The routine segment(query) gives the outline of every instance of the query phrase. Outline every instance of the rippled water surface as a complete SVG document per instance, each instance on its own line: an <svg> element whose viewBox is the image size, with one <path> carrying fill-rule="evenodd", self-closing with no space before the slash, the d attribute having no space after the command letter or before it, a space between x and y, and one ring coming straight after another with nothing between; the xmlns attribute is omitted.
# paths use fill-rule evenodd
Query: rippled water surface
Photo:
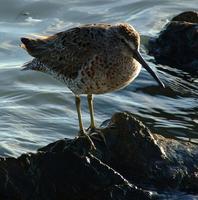
<svg viewBox="0 0 198 200"><path fill-rule="evenodd" d="M153 58L146 54L146 45L148 38L157 34L168 21L175 15L186 10L193 10L198 9L198 5L197 0L125 0L115 1L117 0L48 0L22 0L18 1L14 0L0 0L0 91L0 155L6 155L17 156L23 152L34 151L39 147L56 140L66 137L73 137L77 134L78 128L78 123L73 94L69 91L65 85L44 74L30 71L26 72L19 71L23 63L31 59L23 49L19 48L20 42L19 38L23 36L29 36L32 34L37 34L42 35L54 33L81 24L99 22L111 22L109 23L126 22L130 23L141 33L142 39L141 52L151 67L157 68L159 75L167 86L165 89L160 88L146 71L142 70L138 78L131 84L122 90L104 95L99 95L95 97L95 117L98 125L104 120L110 118L113 112L127 110L132 112L148 125L152 130L161 134L184 139L190 138L196 142L198 135L198 80L192 77L188 74L179 70L164 66L153 64ZM89 127L89 115L85 96L82 99L83 119L86 127Z"/></svg>

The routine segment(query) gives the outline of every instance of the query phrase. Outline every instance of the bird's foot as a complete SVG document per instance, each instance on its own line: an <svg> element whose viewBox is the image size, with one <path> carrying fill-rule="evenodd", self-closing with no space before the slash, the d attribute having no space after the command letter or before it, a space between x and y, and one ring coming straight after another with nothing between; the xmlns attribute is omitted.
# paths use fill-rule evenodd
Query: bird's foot
<svg viewBox="0 0 198 200"><path fill-rule="evenodd" d="M91 126L85 130L90 134L94 133L95 131L96 133L98 129L95 127L91 127Z"/></svg>
<svg viewBox="0 0 198 200"><path fill-rule="evenodd" d="M79 132L79 137L83 137L87 138L88 141L90 145L90 149L92 150L96 150L96 147L93 141L89 135L83 130Z"/></svg>
<svg viewBox="0 0 198 200"><path fill-rule="evenodd" d="M93 137L91 138L95 138L93 139L100 141L98 140L102 141L101 140L103 141L105 145L107 145L106 140L104 134L100 128L92 127L90 126L86 131Z"/></svg>

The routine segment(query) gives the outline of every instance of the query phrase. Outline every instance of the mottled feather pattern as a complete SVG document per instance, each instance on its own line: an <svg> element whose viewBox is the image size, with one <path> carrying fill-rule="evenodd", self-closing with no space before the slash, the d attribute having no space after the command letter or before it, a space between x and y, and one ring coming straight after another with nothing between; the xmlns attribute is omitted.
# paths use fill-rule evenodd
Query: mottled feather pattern
<svg viewBox="0 0 198 200"><path fill-rule="evenodd" d="M140 62L163 87L163 83L159 80L157 76L147 64L141 56L138 51L140 44L140 37L133 27L128 24L119 24L115 25L105 24L89 24L67 30L48 37L35 39L23 38L21 40L23 44L22 47L26 49L34 58L31 62L25 64L24 70L33 70L43 72L51 75L65 83L70 90L75 94L75 99L78 116L80 132L79 133L87 138L92 148L97 149L89 136L85 132L81 116L80 95L85 94L87 95L88 105L90 113L90 117L91 121L89 130L95 130L95 126L93 108L93 94L101 94L118 90L128 85L139 74L141 67Z"/></svg>
<svg viewBox="0 0 198 200"><path fill-rule="evenodd" d="M130 33L132 38L136 35L138 38L133 41L135 45L139 45L139 36L137 32L130 25L126 24L111 25L107 24L89 24L86 25L70 29L42 39L22 39L23 42L28 53L36 58L32 62L26 65L26 68L51 74L60 80L64 81L69 88L76 94L96 94L116 90L126 85L133 80L134 63L138 63L133 59L131 51L122 38L126 36L130 38ZM139 63L137 66L140 67Z"/></svg>

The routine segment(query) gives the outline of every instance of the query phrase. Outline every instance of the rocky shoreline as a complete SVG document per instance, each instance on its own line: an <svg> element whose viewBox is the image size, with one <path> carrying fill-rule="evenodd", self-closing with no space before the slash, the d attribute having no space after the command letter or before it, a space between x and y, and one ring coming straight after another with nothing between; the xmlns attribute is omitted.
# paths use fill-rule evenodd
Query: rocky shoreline
<svg viewBox="0 0 198 200"><path fill-rule="evenodd" d="M140 200L159 199L159 197L143 189L144 188L154 187L160 190L174 190L198 193L198 153L197 146L188 142L181 142L176 140L165 138L153 133L140 121L135 118L131 113L124 112L114 114L106 127L102 128L91 134L91 136L97 148L96 151L91 150L86 138L65 139L57 141L39 149L37 153L30 153L24 154L17 158L0 158L0 198L6 200L53 200L57 199L84 200L93 200L103 199L107 200L116 199L129 199Z"/></svg>

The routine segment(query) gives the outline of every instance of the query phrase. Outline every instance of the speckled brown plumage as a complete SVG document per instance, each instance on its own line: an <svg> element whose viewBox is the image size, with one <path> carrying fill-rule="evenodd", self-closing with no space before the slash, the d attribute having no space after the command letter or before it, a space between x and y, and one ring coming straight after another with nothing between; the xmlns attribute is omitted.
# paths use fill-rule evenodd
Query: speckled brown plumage
<svg viewBox="0 0 198 200"><path fill-rule="evenodd" d="M144 65L145 67L160 84L163 85L155 74L145 62L139 53L140 37L138 33L131 25L122 23L114 25L106 24L93 24L85 25L67 30L48 37L34 39L26 38L22 38L22 47L26 49L31 56L36 57L30 62L24 65L24 69L27 70L29 69L50 74L65 83L68 87L76 96L76 103L79 122L80 132L85 133L82 122L80 107L80 94L87 94L91 120L91 129L95 128L93 112L92 94L100 94L117 90L129 84L139 74L141 67L140 63ZM92 146L94 146L89 137Z"/></svg>
<svg viewBox="0 0 198 200"><path fill-rule="evenodd" d="M22 39L25 48L28 52L31 55L36 58L32 62L27 65L28 69L45 72L52 74L57 78L63 80L72 91L76 94L88 94L86 93L94 94L103 93L121 88L129 83L133 79L134 73L138 67L137 62L133 59L132 54L129 48L123 40L125 38L133 41L136 47L138 48L139 42L139 35L133 28L133 27L127 24L112 25L106 24L94 24L90 25L86 25L55 34L55 35L40 39Z"/></svg>

